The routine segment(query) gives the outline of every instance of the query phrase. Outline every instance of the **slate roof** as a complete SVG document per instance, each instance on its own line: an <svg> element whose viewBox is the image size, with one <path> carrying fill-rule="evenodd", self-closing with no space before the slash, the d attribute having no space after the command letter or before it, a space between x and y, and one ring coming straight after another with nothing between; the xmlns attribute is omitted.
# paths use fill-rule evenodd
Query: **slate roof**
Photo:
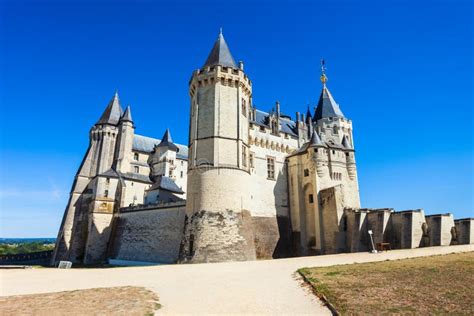
<svg viewBox="0 0 474 316"><path fill-rule="evenodd" d="M158 145L161 141L157 139L140 135L135 134L134 136L132 149L138 151L149 153L151 153L156 145ZM180 150L176 153L177 158L183 159L187 159L188 157L188 149L187 145L175 144L178 148Z"/></svg>
<svg viewBox="0 0 474 316"><path fill-rule="evenodd" d="M181 188L180 189L177 185L172 179L166 176L162 176L157 179L157 180L148 191L151 191L159 189L179 194L184 194L184 190L183 192Z"/></svg>
<svg viewBox="0 0 474 316"><path fill-rule="evenodd" d="M219 65L229 67L237 68L236 64L232 56L221 31L203 67Z"/></svg>
<svg viewBox="0 0 474 316"><path fill-rule="evenodd" d="M148 183L152 183L151 179L146 175L139 174L133 173L122 173L112 169L110 169L98 175L101 176L109 177L114 178L119 178L121 181L125 179L130 180L134 180L143 182Z"/></svg>
<svg viewBox="0 0 474 316"><path fill-rule="evenodd" d="M120 105L118 94L117 91L114 96L108 104L105 110L100 118L96 124L106 124L117 125L122 115L123 111Z"/></svg>
<svg viewBox="0 0 474 316"><path fill-rule="evenodd" d="M296 137L297 137L297 130L296 123L293 121L289 119L280 116L280 131ZM251 124L252 123L270 128L268 127L270 127L268 118L270 114L257 109L256 112L256 116L255 121L251 121Z"/></svg>
<svg viewBox="0 0 474 316"><path fill-rule="evenodd" d="M322 90L320 96L313 120L316 121L322 118L333 117L344 117L344 116L338 105L335 101L330 92L325 85L324 85Z"/></svg>
<svg viewBox="0 0 474 316"><path fill-rule="evenodd" d="M309 142L309 145L312 146L324 146L324 145L316 131L313 131L312 137L311 138Z"/></svg>
<svg viewBox="0 0 474 316"><path fill-rule="evenodd" d="M162 138L160 143L156 146L159 147L168 147L168 148L176 151L179 152L179 148L173 143L170 133L169 129L167 129L164 134Z"/></svg>
<svg viewBox="0 0 474 316"><path fill-rule="evenodd" d="M352 146L351 148L349 140L347 136L348 135L344 135L343 139L342 140L342 146L347 149L352 149Z"/></svg>
<svg viewBox="0 0 474 316"><path fill-rule="evenodd" d="M131 114L131 108L132 107L128 106L127 107L124 114L122 115L121 120L123 121L127 121L133 123L132 117Z"/></svg>

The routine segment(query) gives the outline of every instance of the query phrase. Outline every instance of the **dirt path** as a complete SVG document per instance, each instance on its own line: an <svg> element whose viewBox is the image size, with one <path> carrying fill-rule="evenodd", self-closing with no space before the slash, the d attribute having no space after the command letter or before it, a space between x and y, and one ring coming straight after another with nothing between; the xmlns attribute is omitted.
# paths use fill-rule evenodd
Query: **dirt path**
<svg viewBox="0 0 474 316"><path fill-rule="evenodd" d="M0 296L53 292L100 287L129 286L142 286L150 289L159 295L162 307L157 313L162 314L207 314L211 313L230 314L301 314L311 314L316 315L331 314L306 288L302 288L299 281L295 279L295 271L301 267L324 266L361 262L380 261L458 252L474 251L474 244L457 246L424 248L408 250L399 250L378 254L359 253L247 262L237 262L210 264L180 265L100 269L75 269L69 270L47 269L17 270L0 270Z"/></svg>
<svg viewBox="0 0 474 316"><path fill-rule="evenodd" d="M103 315L138 316L149 315L159 308L158 298L155 292L139 287L135 287L125 286L126 287L99 288L50 293L34 294L14 296L0 297L0 315L4 316L27 315L64 315L66 310L68 315L94 315L98 314Z"/></svg>

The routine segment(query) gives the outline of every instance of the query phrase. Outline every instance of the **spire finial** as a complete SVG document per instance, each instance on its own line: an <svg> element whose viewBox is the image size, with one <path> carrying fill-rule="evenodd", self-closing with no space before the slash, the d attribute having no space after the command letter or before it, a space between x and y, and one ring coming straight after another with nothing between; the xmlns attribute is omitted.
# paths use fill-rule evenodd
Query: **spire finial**
<svg viewBox="0 0 474 316"><path fill-rule="evenodd" d="M222 36L223 34L223 29L224 28L220 27L219 32L219 36Z"/></svg>
<svg viewBox="0 0 474 316"><path fill-rule="evenodd" d="M326 68L325 67L325 60L323 59L321 59L321 74L320 79L324 87L326 86L326 83L328 79L325 73Z"/></svg>
<svg viewBox="0 0 474 316"><path fill-rule="evenodd" d="M115 92L114 97L118 99L119 95L118 94L118 89L116 89Z"/></svg>

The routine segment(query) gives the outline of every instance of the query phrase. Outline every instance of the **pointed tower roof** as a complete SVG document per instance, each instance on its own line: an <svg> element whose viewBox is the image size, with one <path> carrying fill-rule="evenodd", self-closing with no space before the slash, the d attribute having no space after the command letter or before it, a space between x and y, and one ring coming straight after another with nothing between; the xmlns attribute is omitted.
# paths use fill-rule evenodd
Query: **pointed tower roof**
<svg viewBox="0 0 474 316"><path fill-rule="evenodd" d="M323 86L318 103L313 120L316 121L322 118L331 117L344 117L344 116L338 105L335 101L331 94L326 85L328 78L325 72L326 71L324 58L321 61L321 74L320 79L323 85Z"/></svg>
<svg viewBox="0 0 474 316"><path fill-rule="evenodd" d="M215 43L203 67L219 65L223 66L228 67L238 68L231 54L226 42L224 38L221 30Z"/></svg>
<svg viewBox="0 0 474 316"><path fill-rule="evenodd" d="M120 105L118 93L117 91L114 96L109 103L106 108L102 115L96 124L107 124L116 125L119 121L122 115L123 111Z"/></svg>
<svg viewBox="0 0 474 316"><path fill-rule="evenodd" d="M352 149L352 146L351 148L349 140L347 136L348 135L344 135L343 139L342 140L342 146L347 149Z"/></svg>
<svg viewBox="0 0 474 316"><path fill-rule="evenodd" d="M127 121L133 123L132 117L131 114L131 107L129 106L128 105L124 113L121 118L121 121Z"/></svg>
<svg viewBox="0 0 474 316"><path fill-rule="evenodd" d="M313 131L313 133L309 143L310 146L324 146L324 145L316 131Z"/></svg>
<svg viewBox="0 0 474 316"><path fill-rule="evenodd" d="M344 117L344 115L340 109L338 104L335 101L330 92L325 85L324 85L322 90L320 96L317 107L315 112L314 119L316 121L322 118L331 117Z"/></svg>
<svg viewBox="0 0 474 316"><path fill-rule="evenodd" d="M167 147L178 152L179 150L179 149L173 142L170 133L169 129L167 129L164 134L162 138L160 143L156 146L159 147Z"/></svg>
<svg viewBox="0 0 474 316"><path fill-rule="evenodd" d="M312 116L309 105L308 104L306 116L306 121L309 122L307 121L312 121Z"/></svg>

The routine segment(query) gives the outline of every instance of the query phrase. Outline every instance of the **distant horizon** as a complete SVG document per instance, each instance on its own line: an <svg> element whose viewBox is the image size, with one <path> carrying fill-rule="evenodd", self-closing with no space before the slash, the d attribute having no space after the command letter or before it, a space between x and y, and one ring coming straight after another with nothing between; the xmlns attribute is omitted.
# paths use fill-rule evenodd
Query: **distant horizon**
<svg viewBox="0 0 474 316"><path fill-rule="evenodd" d="M0 2L0 110L0 234L12 238L37 238L29 236L57 235L75 175L88 146L89 130L99 118L117 88L123 106L130 104L137 134L159 138L168 127L176 143L188 144L189 103L188 82L192 72L203 65L221 27L234 59L245 61L245 72L253 82L253 100L258 109L268 112L279 99L282 112L294 117L296 111L306 113L307 106L314 107L320 94L319 61L325 58L329 89L345 116L352 121L362 208L424 209L426 215L451 212L456 218L474 217L473 69L473 26L471 1L322 2L254 2L230 3L203 1L199 3L130 2L124 1L110 5L109 1L37 2L20 0Z"/></svg>

